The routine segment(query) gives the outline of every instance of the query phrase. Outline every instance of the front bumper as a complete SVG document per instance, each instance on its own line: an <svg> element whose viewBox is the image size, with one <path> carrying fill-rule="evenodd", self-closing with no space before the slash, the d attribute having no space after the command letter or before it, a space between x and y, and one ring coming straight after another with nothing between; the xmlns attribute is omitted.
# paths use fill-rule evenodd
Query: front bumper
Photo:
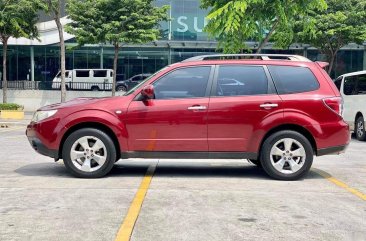
<svg viewBox="0 0 366 241"><path fill-rule="evenodd" d="M58 152L57 150L53 150L46 147L38 138L34 137L29 137L28 135L28 140L31 145L35 151L36 151L40 154L56 159L58 159Z"/></svg>

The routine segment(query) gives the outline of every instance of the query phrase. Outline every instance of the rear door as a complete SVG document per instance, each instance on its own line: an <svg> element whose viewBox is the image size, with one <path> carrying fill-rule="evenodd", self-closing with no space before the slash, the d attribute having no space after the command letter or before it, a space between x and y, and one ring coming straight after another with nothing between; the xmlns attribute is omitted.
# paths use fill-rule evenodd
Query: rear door
<svg viewBox="0 0 366 241"><path fill-rule="evenodd" d="M275 91L274 86L267 71L264 66L228 65L220 65L217 69L213 86L212 95L210 99L208 115L208 140L210 152L257 152L249 147L248 141L254 138L263 135L263 126L265 121L270 121L270 116L277 114L281 117L283 114L281 108L281 100Z"/></svg>

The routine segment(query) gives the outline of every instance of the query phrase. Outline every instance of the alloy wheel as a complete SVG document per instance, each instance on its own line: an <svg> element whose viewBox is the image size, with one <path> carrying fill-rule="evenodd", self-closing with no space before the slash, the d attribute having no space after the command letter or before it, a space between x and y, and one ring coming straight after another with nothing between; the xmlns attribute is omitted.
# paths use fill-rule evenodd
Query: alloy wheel
<svg viewBox="0 0 366 241"><path fill-rule="evenodd" d="M276 142L272 147L270 153L270 160L273 167L279 172L285 174L292 174L297 172L304 166L306 158L306 152L304 146L298 141L294 139L290 138L283 138Z"/></svg>
<svg viewBox="0 0 366 241"><path fill-rule="evenodd" d="M99 138L92 136L84 136L75 141L71 148L70 155L71 160L74 166L78 169L85 172L93 172L99 170L103 166L107 159L107 150L105 145Z"/></svg>

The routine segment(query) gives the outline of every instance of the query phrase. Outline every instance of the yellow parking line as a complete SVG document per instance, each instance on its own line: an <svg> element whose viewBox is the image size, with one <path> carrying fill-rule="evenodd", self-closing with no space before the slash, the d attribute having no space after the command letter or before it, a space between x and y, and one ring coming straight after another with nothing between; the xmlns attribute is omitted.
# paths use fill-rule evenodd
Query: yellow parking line
<svg viewBox="0 0 366 241"><path fill-rule="evenodd" d="M151 182L153 176L156 169L156 164L150 166L147 171L134 198L134 199L131 204L127 214L119 230L115 239L115 241L126 241L130 240L133 230L135 224L139 214L145 197Z"/></svg>
<svg viewBox="0 0 366 241"><path fill-rule="evenodd" d="M348 185L337 179L331 176L330 174L318 169L313 168L314 171L329 181L338 186L344 189L360 198L365 201L366 201L366 194L364 194L356 189L353 188L348 186Z"/></svg>
<svg viewBox="0 0 366 241"><path fill-rule="evenodd" d="M3 133L13 131L15 130L24 129L25 131L26 127L21 126L23 127L18 127L7 129L3 129L5 130L0 129L0 133Z"/></svg>

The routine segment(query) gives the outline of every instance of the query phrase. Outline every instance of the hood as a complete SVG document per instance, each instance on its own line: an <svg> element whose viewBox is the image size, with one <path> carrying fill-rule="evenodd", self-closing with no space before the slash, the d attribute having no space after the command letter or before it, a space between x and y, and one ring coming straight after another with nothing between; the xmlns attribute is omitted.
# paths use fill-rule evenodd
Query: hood
<svg viewBox="0 0 366 241"><path fill-rule="evenodd" d="M61 109L71 107L76 107L81 106L85 107L90 105L94 105L102 101L107 99L111 99L113 97L104 97L102 98L78 98L62 103L58 103L45 106L39 109L40 110L48 110Z"/></svg>

